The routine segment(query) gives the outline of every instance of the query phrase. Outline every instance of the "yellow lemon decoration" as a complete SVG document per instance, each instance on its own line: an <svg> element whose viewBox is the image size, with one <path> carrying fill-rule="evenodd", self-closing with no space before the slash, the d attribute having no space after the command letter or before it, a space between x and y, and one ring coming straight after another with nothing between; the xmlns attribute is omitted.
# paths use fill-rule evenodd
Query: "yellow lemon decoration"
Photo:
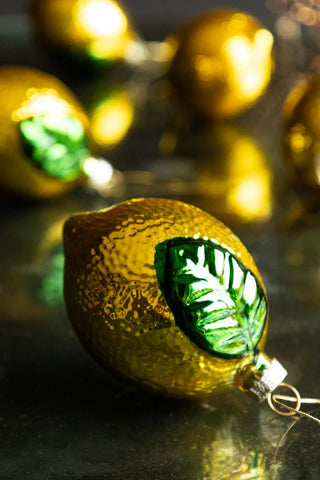
<svg viewBox="0 0 320 480"><path fill-rule="evenodd" d="M63 54L68 54L76 60L83 61L89 60L95 63L106 64L125 59L130 53L138 39L122 7L115 0L35 0L32 5L32 14L36 30L42 39L51 47Z"/></svg>
<svg viewBox="0 0 320 480"><path fill-rule="evenodd" d="M0 67L0 97L1 101L0 120L1 124L0 139L0 190L4 191L17 196L33 198L49 198L59 195L75 186L85 178L82 172L82 163L89 155L86 143L86 134L88 126L88 120L79 102L65 85L53 76L34 69L23 67Z"/></svg>
<svg viewBox="0 0 320 480"><path fill-rule="evenodd" d="M317 75L309 79L303 81L294 88L288 96L285 102L283 112L283 143L286 161L288 167L295 179L309 187L314 187L318 188L320 184L320 76Z"/></svg>
<svg viewBox="0 0 320 480"><path fill-rule="evenodd" d="M271 362L262 352L266 338L268 314L266 294L260 275L252 258L238 238L222 223L207 213L191 205L176 201L155 198L130 200L105 210L74 215L67 220L64 227L65 271L65 301L72 324L81 341L91 354L104 366L148 390L176 397L193 397L218 393L237 386L248 391L253 380L261 376Z"/></svg>
<svg viewBox="0 0 320 480"><path fill-rule="evenodd" d="M258 21L248 14L229 9L217 9L205 13L185 24L167 39L172 58L168 74L178 96L184 104L196 114L211 119L223 119L232 117L242 112L254 104L265 91L270 79L273 68L273 59L272 55L273 37Z"/></svg>

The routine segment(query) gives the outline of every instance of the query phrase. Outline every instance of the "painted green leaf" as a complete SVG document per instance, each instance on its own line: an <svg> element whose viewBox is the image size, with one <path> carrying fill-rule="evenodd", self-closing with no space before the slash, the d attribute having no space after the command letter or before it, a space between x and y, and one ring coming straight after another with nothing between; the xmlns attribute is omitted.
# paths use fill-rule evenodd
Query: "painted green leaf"
<svg viewBox="0 0 320 480"><path fill-rule="evenodd" d="M220 245L209 240L186 238L176 238L156 245L155 264L160 287L174 315L176 323L187 336L198 346L213 355L229 358L239 358L256 352L264 327L267 315L267 301L263 290L256 277L251 271L246 269L236 256Z"/></svg>
<svg viewBox="0 0 320 480"><path fill-rule="evenodd" d="M20 122L19 126L20 130L27 154L36 166L48 175L59 179L63 181L71 181L76 179L80 174L83 162L89 155L86 145L85 131L81 123L77 118L65 116L49 115L39 115L27 119Z"/></svg>

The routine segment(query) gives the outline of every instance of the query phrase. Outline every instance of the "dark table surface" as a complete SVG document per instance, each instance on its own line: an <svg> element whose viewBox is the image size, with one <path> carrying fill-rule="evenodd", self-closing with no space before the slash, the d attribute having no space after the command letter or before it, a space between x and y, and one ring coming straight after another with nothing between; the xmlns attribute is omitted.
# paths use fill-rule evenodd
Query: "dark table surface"
<svg viewBox="0 0 320 480"><path fill-rule="evenodd" d="M265 282L270 302L270 325L266 350L269 356L274 356L289 370L288 382L296 386L304 396L319 397L320 279L319 216L306 211L283 166L279 135L279 121L281 102L297 76L296 55L289 55L293 47L279 43L276 74L265 98L254 108L235 123L227 127L246 140L264 160L268 174L264 184L267 189L267 209L272 212L259 220L245 216L246 208L235 214L209 185L214 179L215 146L218 141L208 126L174 122L170 107L157 99L159 94L157 82L150 82L153 73L146 69L134 74L116 71L111 74L115 84L123 81L136 91L145 93L137 104L134 123L126 138L112 150L102 152L124 176L127 185L106 199L79 189L51 202L34 204L6 204L1 207L0 345L0 479L67 480L161 480L272 479L303 480L320 478L320 427L307 419L296 421L278 416L269 409L266 403L258 405L237 390L201 401L181 401L155 398L121 382L99 367L82 348L69 323L62 299L61 223L73 212L105 207L118 201L138 196L161 196L180 199L200 206L224 221L237 233L254 257ZM34 45L26 17L17 16L1 23L0 62L32 65L58 75L74 89L86 106L92 92L96 90L97 80L72 75ZM169 26L156 23L156 28L145 24L144 31L154 39L167 32ZM314 415L320 417L320 409L313 408ZM224 172L223 182L228 182L228 174Z"/></svg>

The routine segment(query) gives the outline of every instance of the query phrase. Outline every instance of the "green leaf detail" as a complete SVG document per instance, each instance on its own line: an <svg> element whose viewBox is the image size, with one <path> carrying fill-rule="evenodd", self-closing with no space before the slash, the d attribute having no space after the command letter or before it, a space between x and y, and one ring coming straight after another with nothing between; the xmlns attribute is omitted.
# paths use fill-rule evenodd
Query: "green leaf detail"
<svg viewBox="0 0 320 480"><path fill-rule="evenodd" d="M77 118L65 116L47 115L39 115L27 119L20 122L19 126L20 130L27 154L33 162L35 166L50 176L67 182L75 180L82 171L82 163L89 155L86 145L85 131L81 123Z"/></svg>
<svg viewBox="0 0 320 480"><path fill-rule="evenodd" d="M243 265L235 255L220 245L208 240L187 238L176 238L156 245L155 265L160 287L175 318L176 323L187 336L199 347L213 355L225 358L239 358L255 353L264 328L267 316L267 301L262 287L253 273L247 269Z"/></svg>

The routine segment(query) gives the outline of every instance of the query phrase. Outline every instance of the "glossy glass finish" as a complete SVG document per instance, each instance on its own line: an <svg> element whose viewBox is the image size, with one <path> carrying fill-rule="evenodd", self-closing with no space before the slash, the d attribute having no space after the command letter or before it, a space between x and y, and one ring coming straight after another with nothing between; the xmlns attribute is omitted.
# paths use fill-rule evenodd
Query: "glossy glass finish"
<svg viewBox="0 0 320 480"><path fill-rule="evenodd" d="M84 160L90 156L86 146L85 131L80 121L75 118L55 115L38 115L21 121L19 127L25 146L26 154L34 164L38 168L50 177L54 177L64 181L70 182L78 178L82 171L82 164Z"/></svg>
<svg viewBox="0 0 320 480"><path fill-rule="evenodd" d="M64 229L65 269L65 300L70 319L82 343L101 364L146 389L162 395L176 397L199 397L218 393L240 385L244 371L253 364L253 350L259 341L263 347L267 335L266 312L259 327L251 325L254 346L247 349L243 339L240 347L236 341L233 348L240 350L227 360L209 354L207 349L199 349L196 342L184 335L176 318L175 311L160 290L155 263L156 248L161 243L175 236L197 237L202 238L206 235L233 250L242 263L260 279L260 275L251 256L238 238L222 223L207 213L189 204L169 199L148 198L126 201L106 210L74 215L66 221Z"/></svg>
<svg viewBox="0 0 320 480"><path fill-rule="evenodd" d="M84 180L84 176L78 168L74 169L74 156L68 157L68 150L77 150L77 164L85 156L84 147L84 138L88 125L88 120L79 102L70 90L57 78L42 71L28 67L1 66L0 71L0 98L1 102L0 117L0 189L15 197L35 199L43 199L57 196L73 188ZM60 173L61 162L66 170Z"/></svg>
<svg viewBox="0 0 320 480"><path fill-rule="evenodd" d="M267 302L263 289L253 273L246 269L236 256L226 245L222 246L214 240L182 238L176 238L165 242L156 246L155 264L161 289L174 315L176 323L198 346L214 356L225 358L235 358L250 355L257 352L257 346L262 334L267 316Z"/></svg>

